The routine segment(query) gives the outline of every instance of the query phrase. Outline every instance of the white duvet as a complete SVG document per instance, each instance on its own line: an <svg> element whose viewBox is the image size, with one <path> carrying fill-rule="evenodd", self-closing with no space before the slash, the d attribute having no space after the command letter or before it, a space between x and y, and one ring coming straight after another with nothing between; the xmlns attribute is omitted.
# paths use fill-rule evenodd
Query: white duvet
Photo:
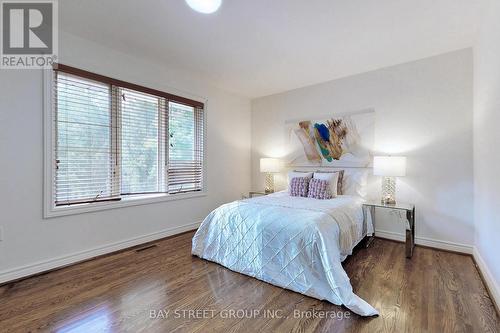
<svg viewBox="0 0 500 333"><path fill-rule="evenodd" d="M192 253L201 258L216 262L230 269L278 286L339 305L343 304L352 311L363 316L378 315L377 310L353 293L349 279L340 263L351 253L353 248L365 235L374 232L370 217L365 224L361 198L353 196L339 196L331 200L321 200L290 196L285 191L266 196L233 202L223 205L211 212L203 222L193 238Z"/></svg>

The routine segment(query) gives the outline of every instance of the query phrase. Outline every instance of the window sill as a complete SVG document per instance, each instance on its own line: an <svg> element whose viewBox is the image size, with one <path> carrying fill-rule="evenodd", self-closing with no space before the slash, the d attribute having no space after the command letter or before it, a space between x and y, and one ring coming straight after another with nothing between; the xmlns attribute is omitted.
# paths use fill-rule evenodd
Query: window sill
<svg viewBox="0 0 500 333"><path fill-rule="evenodd" d="M78 205L54 207L52 205L45 210L44 215L45 219L63 216L81 214L91 212L120 208L157 203L171 201L202 197L207 195L206 191L202 191L198 192L195 192L179 194L168 194L164 193L158 194L151 194L131 195L125 196L119 201L113 201L93 203L77 204Z"/></svg>

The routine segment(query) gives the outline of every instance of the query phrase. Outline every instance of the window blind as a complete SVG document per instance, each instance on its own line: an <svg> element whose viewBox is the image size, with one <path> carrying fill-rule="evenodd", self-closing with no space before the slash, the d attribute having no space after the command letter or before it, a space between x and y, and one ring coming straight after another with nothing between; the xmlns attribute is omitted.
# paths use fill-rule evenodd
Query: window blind
<svg viewBox="0 0 500 333"><path fill-rule="evenodd" d="M55 168L53 185L55 206L88 203L109 200L119 200L126 195L157 193L182 193L203 190L204 136L204 104L196 101L66 66L59 64L54 73L53 103Z"/></svg>
<svg viewBox="0 0 500 333"><path fill-rule="evenodd" d="M203 187L204 132L204 114L202 108L192 107L170 101L168 109L169 141L168 158L168 193L179 193L193 191L200 191Z"/></svg>
<svg viewBox="0 0 500 333"><path fill-rule="evenodd" d="M165 139L165 134L162 113L166 112L160 108L165 104L161 102L162 98L128 89L119 88L119 100L121 120L121 194L128 194L154 193L163 191L162 180L162 174L164 171L161 155L162 143Z"/></svg>
<svg viewBox="0 0 500 333"><path fill-rule="evenodd" d="M55 150L56 163L54 184L55 190L55 205L61 205L115 199L119 199L119 194L114 185L114 157L112 153L115 148L112 138L111 87L106 84L58 72L55 75L55 91L54 100L57 112L54 116L56 141Z"/></svg>

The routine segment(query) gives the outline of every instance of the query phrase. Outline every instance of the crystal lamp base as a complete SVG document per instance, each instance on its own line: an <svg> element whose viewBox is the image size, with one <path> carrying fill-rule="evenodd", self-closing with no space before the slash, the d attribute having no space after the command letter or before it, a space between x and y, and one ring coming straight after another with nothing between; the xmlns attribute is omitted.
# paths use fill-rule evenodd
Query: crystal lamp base
<svg viewBox="0 0 500 333"><path fill-rule="evenodd" d="M395 204L396 202L395 194L396 188L396 181L395 177L384 177L382 181L382 198L381 200L382 204Z"/></svg>
<svg viewBox="0 0 500 333"><path fill-rule="evenodd" d="M274 175L271 173L266 173L265 184L265 193L273 193L274 191Z"/></svg>

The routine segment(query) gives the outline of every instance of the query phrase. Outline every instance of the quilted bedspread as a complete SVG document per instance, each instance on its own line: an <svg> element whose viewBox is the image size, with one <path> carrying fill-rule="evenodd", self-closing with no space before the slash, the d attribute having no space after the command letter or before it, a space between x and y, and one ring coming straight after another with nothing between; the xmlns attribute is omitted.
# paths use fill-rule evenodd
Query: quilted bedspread
<svg viewBox="0 0 500 333"><path fill-rule="evenodd" d="M339 305L343 304L352 311L363 316L377 315L378 311L354 293L348 277L341 264L363 236L373 231L372 223L364 223L362 199L354 196L339 196L331 201L289 196L286 192L279 192L271 195L228 203L217 208L207 216L193 238L192 253L197 256L220 264L232 270L284 288Z"/></svg>

